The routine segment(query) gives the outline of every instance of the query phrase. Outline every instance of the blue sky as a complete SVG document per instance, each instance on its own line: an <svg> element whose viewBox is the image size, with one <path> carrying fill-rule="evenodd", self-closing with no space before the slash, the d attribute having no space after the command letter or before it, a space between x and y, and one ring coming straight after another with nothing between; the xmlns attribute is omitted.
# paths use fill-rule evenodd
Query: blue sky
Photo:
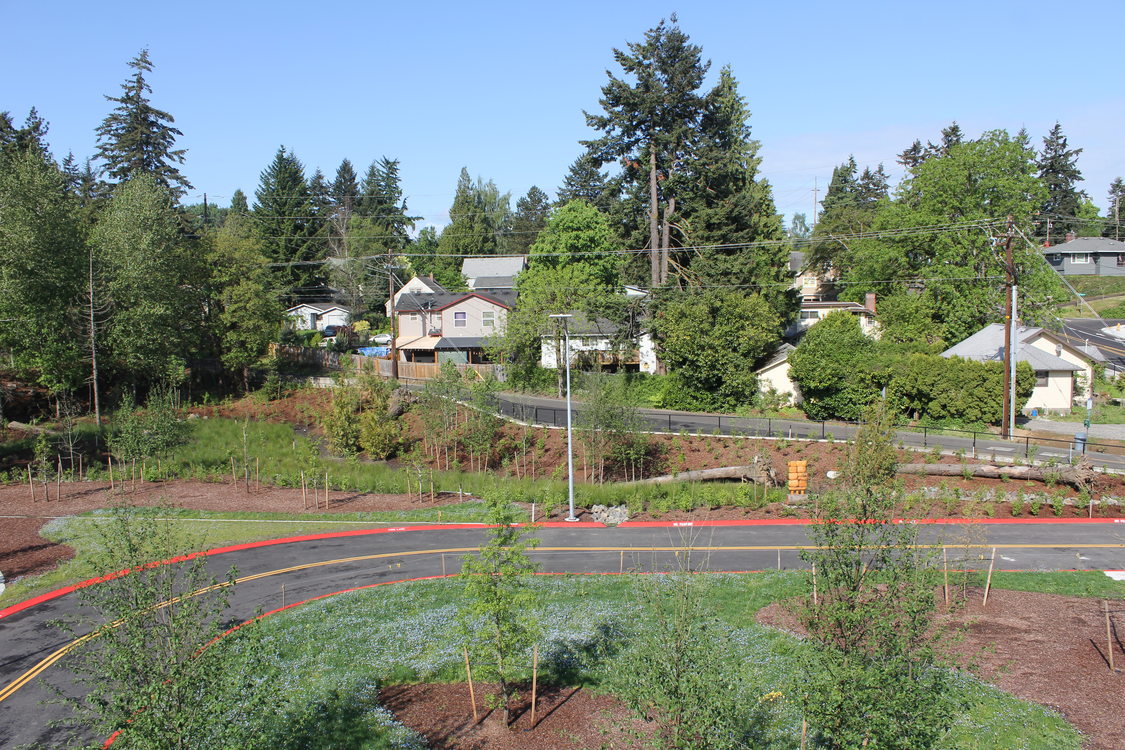
<svg viewBox="0 0 1125 750"><path fill-rule="evenodd" d="M751 110L754 134L762 143L763 168L782 213L812 212L814 179L823 190L834 166L853 152L860 164L881 162L897 178L895 155L916 138L937 139L939 129L956 119L970 136L991 128L1028 129L1038 144L1057 118L1074 146L1085 148L1079 162L1094 202L1104 208L1109 181L1125 172L1125 93L1121 88L1120 36L1125 13L1121 0L940 2L699 2L680 8L630 0L538 4L521 2L309 3L281 2L0 2L7 33L0 49L0 107L21 120L32 105L51 123L49 140L56 154L92 155L95 129L111 107L102 94L117 94L128 60L146 46L156 67L150 78L154 104L174 114L189 156L183 170L196 188L186 199L227 203L236 187L252 195L260 172L284 143L311 169L319 166L330 179L342 158L349 157L359 172L381 155L399 159L410 209L427 223L443 226L461 166L519 197L534 183L552 195L590 131L581 110L594 110L614 48L639 39L662 17L677 11L681 26L713 62L712 81L721 65L730 64Z"/></svg>

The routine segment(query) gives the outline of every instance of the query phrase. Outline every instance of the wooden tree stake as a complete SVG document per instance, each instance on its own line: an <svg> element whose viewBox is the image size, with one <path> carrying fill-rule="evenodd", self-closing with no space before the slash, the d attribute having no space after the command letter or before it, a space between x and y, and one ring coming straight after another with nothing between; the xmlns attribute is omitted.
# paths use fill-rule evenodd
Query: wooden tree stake
<svg viewBox="0 0 1125 750"><path fill-rule="evenodd" d="M33 480L31 467L28 463L27 470L28 476L29 486L31 493L32 502L35 502L37 497L36 494Z"/></svg>
<svg viewBox="0 0 1125 750"><path fill-rule="evenodd" d="M61 489L62 467L61 457L59 457L57 465L56 486L56 499L61 501Z"/></svg>
<svg viewBox="0 0 1125 750"><path fill-rule="evenodd" d="M301 475L301 482L303 505L303 509L307 511L307 489L305 473L302 470Z"/></svg>
<svg viewBox="0 0 1125 750"><path fill-rule="evenodd" d="M949 588L948 565L947 547L943 546L943 567L944 589L944 597L945 603L948 607L949 601Z"/></svg>
<svg viewBox="0 0 1125 750"><path fill-rule="evenodd" d="M233 456L230 458L231 464L231 469L232 485L236 483L237 481L236 473L235 468L235 460Z"/></svg>
<svg viewBox="0 0 1125 750"><path fill-rule="evenodd" d="M479 717L477 707L475 700L475 695L467 646L463 646L463 652L465 665L474 722L479 722Z"/></svg>
<svg viewBox="0 0 1125 750"><path fill-rule="evenodd" d="M255 492L260 492L260 457L256 457L255 462Z"/></svg>
<svg viewBox="0 0 1125 750"><path fill-rule="evenodd" d="M112 492L114 489L114 480L113 461L112 456L109 456L108 463L109 461L109 470L111 490Z"/></svg>
<svg viewBox="0 0 1125 750"><path fill-rule="evenodd" d="M533 676L532 685L531 708L531 728L534 729L536 725L537 691L537 676L538 654L538 647L537 643L533 645Z"/></svg>
<svg viewBox="0 0 1125 750"><path fill-rule="evenodd" d="M807 743L807 738L808 730L807 719L803 718L802 721L800 746L801 750L805 750Z"/></svg>
<svg viewBox="0 0 1125 750"><path fill-rule="evenodd" d="M144 477L146 468L146 462L142 460L142 465L140 475L140 482L143 486L145 479Z"/></svg>
<svg viewBox="0 0 1125 750"><path fill-rule="evenodd" d="M812 566L812 600L815 607L818 603L816 570L816 566L814 563Z"/></svg>
<svg viewBox="0 0 1125 750"><path fill-rule="evenodd" d="M1111 623L1108 600L1103 600L1103 606L1106 626L1107 646L1107 651L1110 670L1115 671L1114 665L1113 646L1111 630Z"/></svg>
<svg viewBox="0 0 1125 750"><path fill-rule="evenodd" d="M325 478L325 509L328 510L330 506L329 483L329 476L326 471Z"/></svg>
<svg viewBox="0 0 1125 750"><path fill-rule="evenodd" d="M986 585L983 598L982 607L987 605L987 603L993 571L996 552L996 548L993 546L988 575L987 573Z"/></svg>

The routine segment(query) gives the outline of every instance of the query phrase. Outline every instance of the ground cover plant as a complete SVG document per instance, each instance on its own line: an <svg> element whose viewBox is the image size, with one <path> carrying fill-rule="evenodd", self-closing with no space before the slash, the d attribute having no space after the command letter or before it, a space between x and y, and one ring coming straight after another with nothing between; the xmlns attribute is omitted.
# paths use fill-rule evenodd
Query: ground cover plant
<svg viewBox="0 0 1125 750"><path fill-rule="evenodd" d="M279 747L319 747L308 731L314 716L354 738L348 748L421 747L420 739L400 726L377 703L378 689L401 682L460 682L464 680L461 634L456 624L457 603L465 582L448 580L385 586L333 597L269 617L261 623L261 641L277 669L283 701L261 732L280 741ZM795 637L754 623L755 611L766 603L796 594L802 586L800 574L710 575L702 605L721 648L711 653L726 690L753 723L754 748L798 748L800 741L801 715L793 675L806 645ZM618 695L628 694L629 669L654 633L645 629L648 621L637 617L636 577L549 576L535 578L532 585L541 601L540 685L554 681ZM953 716L951 727L935 746L941 748L1023 748L1034 749L1080 748L1081 737L1057 714L1008 695L957 672L951 676L951 688L966 708ZM676 587L676 577L645 578L649 585ZM521 679L530 679L530 651L523 654Z"/></svg>

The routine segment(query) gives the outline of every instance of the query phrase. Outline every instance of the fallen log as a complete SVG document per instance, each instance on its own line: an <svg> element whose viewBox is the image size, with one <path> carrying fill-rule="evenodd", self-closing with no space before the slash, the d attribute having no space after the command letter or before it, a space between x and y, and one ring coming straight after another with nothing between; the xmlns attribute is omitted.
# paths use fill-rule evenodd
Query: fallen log
<svg viewBox="0 0 1125 750"><path fill-rule="evenodd" d="M1033 480L1048 482L1059 482L1081 489L1087 488L1097 475L1089 463L1084 460L1076 465L1044 466L1027 466L978 464L903 464L898 466L897 473L902 474L974 478L998 478Z"/></svg>
<svg viewBox="0 0 1125 750"><path fill-rule="evenodd" d="M776 485L776 478L772 469L758 464L726 467L690 471L654 477L622 483L623 484L657 484L684 481L701 481L734 480L744 481L771 486Z"/></svg>
<svg viewBox="0 0 1125 750"><path fill-rule="evenodd" d="M38 434L55 435L60 435L58 431L39 426L19 422L13 420L6 425L10 429Z"/></svg>

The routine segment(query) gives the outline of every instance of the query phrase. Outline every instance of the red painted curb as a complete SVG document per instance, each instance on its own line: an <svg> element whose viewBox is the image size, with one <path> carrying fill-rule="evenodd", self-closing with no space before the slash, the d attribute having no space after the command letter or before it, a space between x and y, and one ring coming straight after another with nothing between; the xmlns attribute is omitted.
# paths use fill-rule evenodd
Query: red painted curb
<svg viewBox="0 0 1125 750"><path fill-rule="evenodd" d="M208 556L291 543L409 531L431 531L487 529L487 524L453 524L388 527L319 533L252 542L211 549L148 564L161 565L185 561L200 555ZM778 526L808 525L816 523L815 519L747 519L743 520L689 521L642 521L621 523L618 528L682 528ZM937 524L1125 524L1125 519L1053 518L1015 518L1007 519L985 518L962 519L958 518L939 519L895 519L895 523ZM0 620L91 585L113 579L130 572L123 570L89 579L48 592L0 610ZM607 528L604 524L593 522L563 522L535 523L541 528ZM522 527L532 524L517 524Z"/></svg>

